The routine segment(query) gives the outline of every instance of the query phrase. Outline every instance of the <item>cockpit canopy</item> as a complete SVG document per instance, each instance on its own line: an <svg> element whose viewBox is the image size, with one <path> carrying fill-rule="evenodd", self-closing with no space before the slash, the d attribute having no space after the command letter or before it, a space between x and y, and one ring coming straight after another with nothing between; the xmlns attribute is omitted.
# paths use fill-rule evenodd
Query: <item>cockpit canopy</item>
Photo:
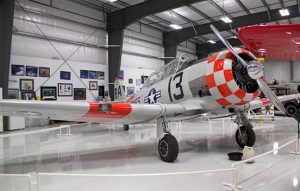
<svg viewBox="0 0 300 191"><path fill-rule="evenodd" d="M144 87L147 87L157 82L162 80L171 75L185 68L191 64L191 62L193 62L188 55L184 54L174 59L167 64L162 67L156 71L151 74L146 81L144 85Z"/></svg>

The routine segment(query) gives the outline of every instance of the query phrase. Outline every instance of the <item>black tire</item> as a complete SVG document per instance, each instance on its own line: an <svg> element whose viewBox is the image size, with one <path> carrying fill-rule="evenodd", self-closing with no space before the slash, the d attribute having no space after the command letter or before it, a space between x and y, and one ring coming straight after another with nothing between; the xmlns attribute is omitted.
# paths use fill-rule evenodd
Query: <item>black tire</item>
<svg viewBox="0 0 300 191"><path fill-rule="evenodd" d="M178 147L178 143L175 137L170 134L167 134L159 141L158 146L158 151L161 159L166 162L174 162L177 158L179 151Z"/></svg>
<svg viewBox="0 0 300 191"><path fill-rule="evenodd" d="M293 103L289 103L285 105L285 108L288 116L294 117L298 112L298 110L297 106Z"/></svg>
<svg viewBox="0 0 300 191"><path fill-rule="evenodd" d="M129 125L124 125L123 128L124 131L128 131L129 129Z"/></svg>
<svg viewBox="0 0 300 191"><path fill-rule="evenodd" d="M251 147L255 144L256 140L256 136L254 130L251 128L249 127L248 129L246 126L242 126L241 125L240 130L243 136L240 135L239 130L238 128L235 135L235 136L237 144L241 147L244 148L244 146L248 146Z"/></svg>

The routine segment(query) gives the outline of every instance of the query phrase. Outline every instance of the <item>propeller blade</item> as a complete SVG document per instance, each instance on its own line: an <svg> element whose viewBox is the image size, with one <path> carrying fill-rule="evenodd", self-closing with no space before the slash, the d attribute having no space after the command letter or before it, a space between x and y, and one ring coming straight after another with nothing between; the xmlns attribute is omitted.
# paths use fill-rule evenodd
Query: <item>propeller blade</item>
<svg viewBox="0 0 300 191"><path fill-rule="evenodd" d="M210 25L210 27L214 33L225 46L231 51L244 66L247 67L247 62L238 55L238 54L226 39L224 39L218 30L212 25Z"/></svg>
<svg viewBox="0 0 300 191"><path fill-rule="evenodd" d="M285 114L286 114L286 111L283 105L274 93L268 86L265 82L265 81L261 79L257 79L257 82L261 90L265 95L271 102L274 106Z"/></svg>

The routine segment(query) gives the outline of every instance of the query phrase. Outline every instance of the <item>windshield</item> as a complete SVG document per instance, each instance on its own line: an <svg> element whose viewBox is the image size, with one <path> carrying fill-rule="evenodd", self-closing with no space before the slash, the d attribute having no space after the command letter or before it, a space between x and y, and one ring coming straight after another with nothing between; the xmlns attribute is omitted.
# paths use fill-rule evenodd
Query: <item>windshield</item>
<svg viewBox="0 0 300 191"><path fill-rule="evenodd" d="M190 62L191 58L187 55L181 55L181 56L171 61L167 64L151 74L146 81L144 85L146 87L151 85L159 81L164 79L172 74L176 73L178 71L185 65Z"/></svg>

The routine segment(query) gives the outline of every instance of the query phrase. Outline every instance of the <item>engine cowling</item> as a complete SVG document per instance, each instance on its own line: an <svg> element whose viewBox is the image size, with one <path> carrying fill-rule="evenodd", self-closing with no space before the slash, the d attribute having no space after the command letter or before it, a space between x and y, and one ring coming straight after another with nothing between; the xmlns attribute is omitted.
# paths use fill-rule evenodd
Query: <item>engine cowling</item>
<svg viewBox="0 0 300 191"><path fill-rule="evenodd" d="M213 54L209 59L206 66L206 74L205 78L208 89L211 94L218 104L223 107L238 106L243 105L248 103L252 100L257 98L260 93L259 87L256 81L249 76L247 70L235 57L229 50L226 50ZM248 62L255 60L255 56L250 52L245 49L239 48L235 48L235 49L239 55Z"/></svg>

